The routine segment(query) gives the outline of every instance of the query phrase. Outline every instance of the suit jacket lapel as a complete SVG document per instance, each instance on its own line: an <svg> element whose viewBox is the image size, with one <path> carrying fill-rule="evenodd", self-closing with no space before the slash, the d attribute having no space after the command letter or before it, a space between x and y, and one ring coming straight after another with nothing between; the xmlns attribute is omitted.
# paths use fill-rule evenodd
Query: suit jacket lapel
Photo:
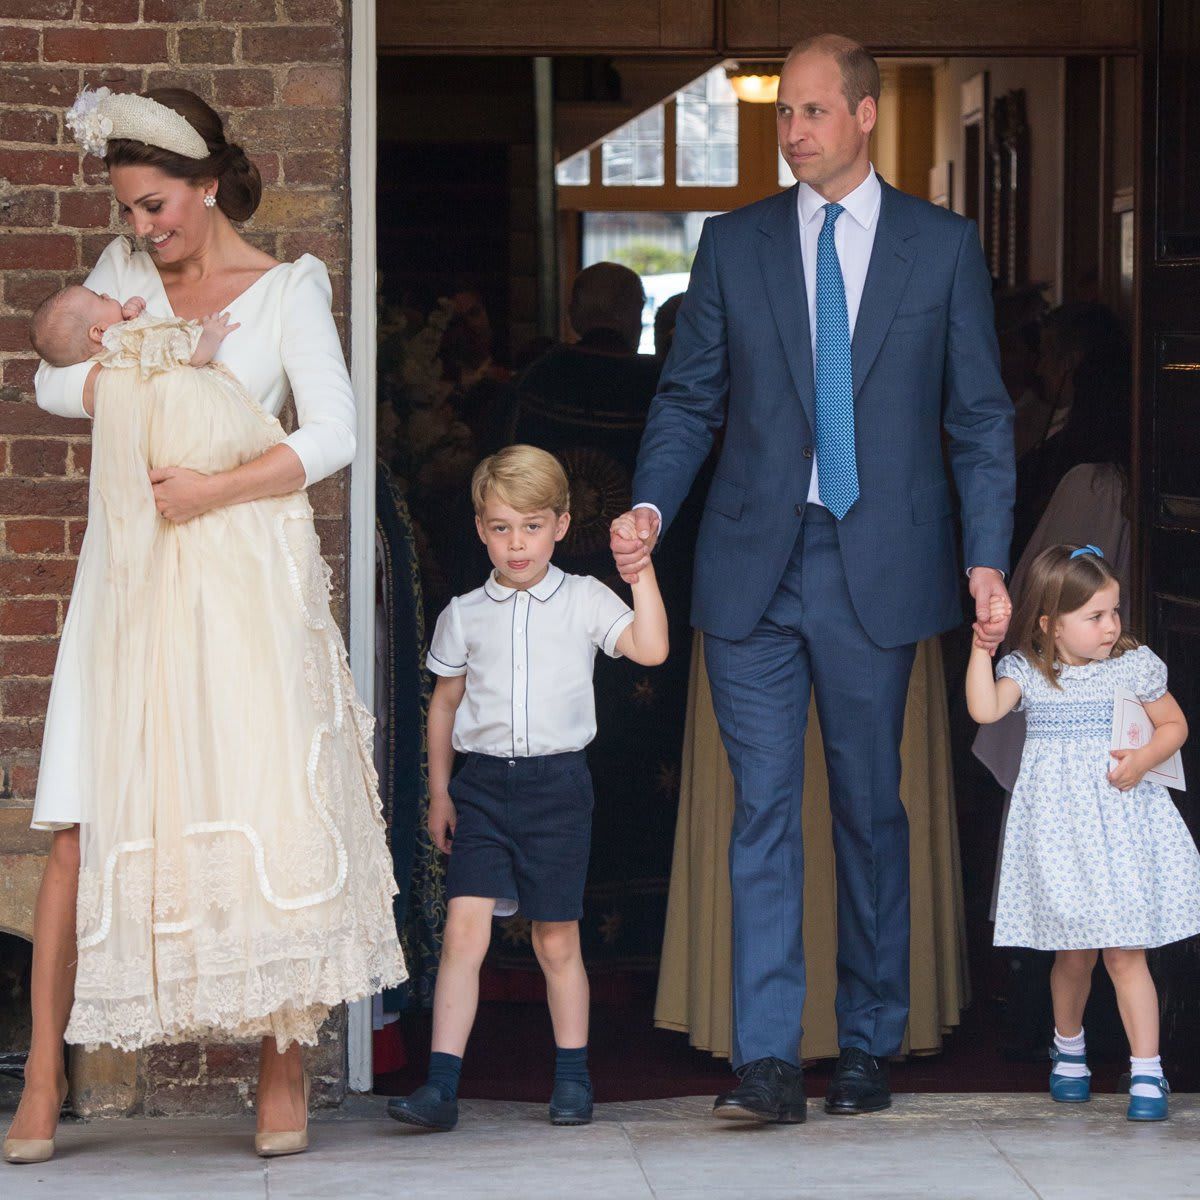
<svg viewBox="0 0 1200 1200"><path fill-rule="evenodd" d="M764 236L759 239L758 250L768 301L779 332L788 366L810 428L815 429L815 403L811 335L800 242L796 190L794 186L780 195L766 210L758 228Z"/></svg>
<svg viewBox="0 0 1200 1200"><path fill-rule="evenodd" d="M853 389L856 398L880 350L910 276L916 256L915 247L909 243L917 231L907 218L902 195L881 180L882 194L878 224L852 340Z"/></svg>

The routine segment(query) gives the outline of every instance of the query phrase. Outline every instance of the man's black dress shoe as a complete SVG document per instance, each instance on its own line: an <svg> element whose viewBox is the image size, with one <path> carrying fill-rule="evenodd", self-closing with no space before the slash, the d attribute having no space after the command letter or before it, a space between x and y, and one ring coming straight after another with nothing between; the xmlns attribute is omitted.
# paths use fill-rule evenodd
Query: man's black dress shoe
<svg viewBox="0 0 1200 1200"><path fill-rule="evenodd" d="M549 1105L549 1116L552 1124L558 1126L577 1126L591 1123L593 1116L593 1090L591 1085L572 1080L562 1080L555 1083Z"/></svg>
<svg viewBox="0 0 1200 1200"><path fill-rule="evenodd" d="M887 1061L876 1058L856 1047L843 1048L825 1102L825 1113L837 1115L853 1115L879 1111L890 1107L891 1103Z"/></svg>
<svg viewBox="0 0 1200 1200"><path fill-rule="evenodd" d="M438 1088L425 1083L407 1097L391 1098L386 1106L388 1115L399 1122L434 1131L451 1131L458 1121L458 1105L456 1100L444 1100Z"/></svg>
<svg viewBox="0 0 1200 1200"><path fill-rule="evenodd" d="M752 1061L738 1070L740 1081L737 1087L718 1096L714 1103L714 1115L722 1119L753 1121L765 1123L803 1123L806 1119L806 1101L801 1068L772 1057Z"/></svg>

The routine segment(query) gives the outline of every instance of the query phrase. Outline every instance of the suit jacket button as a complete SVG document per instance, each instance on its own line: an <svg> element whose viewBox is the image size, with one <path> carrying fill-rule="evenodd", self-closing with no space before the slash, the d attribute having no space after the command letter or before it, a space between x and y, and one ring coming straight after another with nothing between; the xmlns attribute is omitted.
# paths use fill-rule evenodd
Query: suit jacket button
<svg viewBox="0 0 1200 1200"><path fill-rule="evenodd" d="M797 503L794 510L797 516L802 516L804 511L804 505Z"/></svg>
<svg viewBox="0 0 1200 1200"><path fill-rule="evenodd" d="M813 459L813 446L807 445L802 449L802 454L805 459Z"/></svg>

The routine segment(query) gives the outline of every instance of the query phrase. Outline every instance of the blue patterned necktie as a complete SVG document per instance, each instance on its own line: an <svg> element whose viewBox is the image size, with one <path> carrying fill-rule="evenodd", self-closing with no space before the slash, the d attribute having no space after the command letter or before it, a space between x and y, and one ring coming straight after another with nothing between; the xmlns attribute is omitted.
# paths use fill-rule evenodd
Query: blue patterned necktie
<svg viewBox="0 0 1200 1200"><path fill-rule="evenodd" d="M818 240L816 280L816 450L819 499L840 521L859 497L855 444L851 342L844 282L834 240L835 224L845 208L835 203L824 205L826 215Z"/></svg>

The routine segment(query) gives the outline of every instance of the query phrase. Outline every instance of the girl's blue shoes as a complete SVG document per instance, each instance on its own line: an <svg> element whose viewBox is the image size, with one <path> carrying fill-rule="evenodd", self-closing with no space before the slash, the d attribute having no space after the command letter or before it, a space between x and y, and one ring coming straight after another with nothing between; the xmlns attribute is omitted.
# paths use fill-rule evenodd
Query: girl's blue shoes
<svg viewBox="0 0 1200 1200"><path fill-rule="evenodd" d="M1053 1100L1065 1103L1082 1103L1090 1100L1090 1074L1079 1077L1063 1075L1052 1070L1049 1083L1050 1093ZM1072 1055L1059 1052L1056 1047L1052 1047L1050 1053L1051 1061L1066 1063L1086 1065L1086 1058L1082 1055Z"/></svg>
<svg viewBox="0 0 1200 1200"><path fill-rule="evenodd" d="M1146 1085L1154 1088L1158 1094L1151 1096L1141 1096L1131 1094L1127 1111L1127 1118L1132 1121L1164 1121L1168 1115L1168 1097L1170 1089L1165 1078L1143 1075L1134 1075L1130 1081L1131 1091L1134 1085Z"/></svg>

